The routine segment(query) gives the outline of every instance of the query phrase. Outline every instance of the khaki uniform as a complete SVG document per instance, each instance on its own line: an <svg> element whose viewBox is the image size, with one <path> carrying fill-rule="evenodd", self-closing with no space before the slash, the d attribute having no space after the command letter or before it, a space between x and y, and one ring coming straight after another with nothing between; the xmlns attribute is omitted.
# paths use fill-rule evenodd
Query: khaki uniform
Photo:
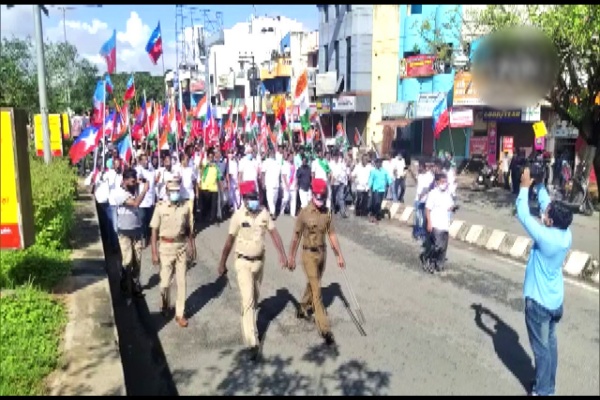
<svg viewBox="0 0 600 400"><path fill-rule="evenodd" d="M242 332L245 344L251 347L259 345L255 313L259 295L260 285L262 281L265 250L265 233L275 228L274 222L266 209L262 209L256 216L250 213L244 205L233 214L230 223L229 234L235 237L235 267L241 298Z"/></svg>
<svg viewBox="0 0 600 400"><path fill-rule="evenodd" d="M327 251L326 247L325 238L328 232L335 232L332 222L331 214L320 212L312 202L301 210L296 220L294 232L298 237L299 241L302 237L302 262L308 281L305 291L300 304L301 311L306 312L312 308L314 312L317 328L322 335L330 332L330 327L325 308L322 301L321 290L321 279L325 268Z"/></svg>
<svg viewBox="0 0 600 400"><path fill-rule="evenodd" d="M175 312L177 317L183 317L185 308L186 295L187 241L190 230L190 209L187 203L182 203L174 204L168 201L164 201L157 204L150 223L150 228L158 230L159 241L160 281L161 296L169 302L169 291L174 272L175 273L177 288L177 292Z"/></svg>

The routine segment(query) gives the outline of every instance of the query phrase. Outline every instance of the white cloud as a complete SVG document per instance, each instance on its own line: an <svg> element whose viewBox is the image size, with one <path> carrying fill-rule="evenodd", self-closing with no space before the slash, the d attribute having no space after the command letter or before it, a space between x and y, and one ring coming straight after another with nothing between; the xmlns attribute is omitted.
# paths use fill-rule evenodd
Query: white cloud
<svg viewBox="0 0 600 400"><path fill-rule="evenodd" d="M135 11L131 11L128 19L124 27L115 27L117 31L117 72L149 71L158 75L162 74L162 64L160 60L155 67L151 62L145 50L145 46L153 28L143 22L141 18ZM99 51L104 42L110 38L113 28L108 23L95 18L87 21L68 20L68 13L66 22L65 20L67 40L78 48L79 54L98 66L100 72L106 71L106 65L104 59L99 55ZM19 37L34 36L33 9L31 5L23 6L16 6L8 10L2 5L0 11L1 37L8 37L15 36ZM64 41L64 29L62 21L54 8L50 8L51 18L43 16L44 36L46 40L55 41ZM172 41L163 45L166 69L173 68L175 64L175 52L176 44Z"/></svg>

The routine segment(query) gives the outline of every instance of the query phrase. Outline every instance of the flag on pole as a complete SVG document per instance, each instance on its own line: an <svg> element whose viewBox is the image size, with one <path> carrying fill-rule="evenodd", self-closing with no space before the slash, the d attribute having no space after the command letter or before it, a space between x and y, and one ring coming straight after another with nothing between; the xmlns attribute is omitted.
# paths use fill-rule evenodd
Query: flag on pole
<svg viewBox="0 0 600 400"><path fill-rule="evenodd" d="M69 156L73 164L77 163L83 158L90 153L97 147L101 137L98 127L90 125L77 137L71 146L69 152Z"/></svg>
<svg viewBox="0 0 600 400"><path fill-rule="evenodd" d="M299 114L302 127L303 130L306 131L310 128L310 120L309 111L310 107L308 91L308 72L306 69L298 79L296 84L295 93L294 105L299 108Z"/></svg>
<svg viewBox="0 0 600 400"><path fill-rule="evenodd" d="M135 88L134 77L132 73L127 83L126 89L123 98L124 102L128 101L134 98L135 94Z"/></svg>
<svg viewBox="0 0 600 400"><path fill-rule="evenodd" d="M435 138L438 139L441 133L445 128L449 126L449 112L448 110L446 97L445 95L435 107L433 111L433 133Z"/></svg>
<svg viewBox="0 0 600 400"><path fill-rule="evenodd" d="M104 78L105 84L105 85L107 92L112 94L113 92L113 85L111 80L110 75L106 74Z"/></svg>
<svg viewBox="0 0 600 400"><path fill-rule="evenodd" d="M146 46L146 51L149 55L152 63L156 65L160 57L163 53L162 44L162 39L160 23L159 21L157 26L152 33L150 37Z"/></svg>
<svg viewBox="0 0 600 400"><path fill-rule="evenodd" d="M105 59L107 66L107 70L109 74L115 73L117 64L116 53L116 30L113 30L113 34L103 45L100 50L100 55Z"/></svg>

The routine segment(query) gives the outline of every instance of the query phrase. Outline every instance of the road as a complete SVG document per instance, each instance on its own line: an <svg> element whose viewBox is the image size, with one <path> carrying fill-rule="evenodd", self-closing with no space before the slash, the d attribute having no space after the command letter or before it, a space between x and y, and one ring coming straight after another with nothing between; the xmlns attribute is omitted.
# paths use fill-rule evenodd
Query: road
<svg viewBox="0 0 600 400"><path fill-rule="evenodd" d="M361 219L335 220L347 263L348 275L367 320L363 333L344 304L345 282L330 253L323 284L323 295L338 345L337 351L324 348L313 324L296 320L294 304L301 294L306 281L301 267L292 273L279 268L274 247L269 241L258 322L260 332L264 332L263 362L256 365L248 362L242 349L239 296L230 259L230 285L216 278L217 265L228 224L212 227L200 233L197 239L199 262L188 273L188 301L189 327L183 330L172 321L165 321L158 312L159 299L156 270L150 264L149 249L143 253L142 283L147 285L145 300L139 300L129 307L115 298L115 307L128 394L215 395L460 395L524 395L532 375L531 354L525 330L522 295L523 265L452 243L449 252L449 271L446 276L432 276L421 272L417 259L420 250L410 237L410 231L388 223L373 225ZM599 395L599 303L597 290L566 283L565 316L558 329L559 357L558 394ZM287 248L291 236L293 220L286 216L276 222ZM478 324L473 306L479 304L489 311Z"/></svg>
<svg viewBox="0 0 600 400"><path fill-rule="evenodd" d="M457 192L460 209L454 218L467 222L470 225L478 224L494 229L499 229L512 234L521 235L527 235L524 229L513 213L515 198L511 193L501 188L494 188L487 191L475 191L465 188L459 188ZM598 224L598 212L591 216L575 215L571 227L573 234L573 249L589 253L596 259L600 258L600 246L599 242L600 228ZM407 189L405 198L412 206L415 196L415 186L411 185Z"/></svg>

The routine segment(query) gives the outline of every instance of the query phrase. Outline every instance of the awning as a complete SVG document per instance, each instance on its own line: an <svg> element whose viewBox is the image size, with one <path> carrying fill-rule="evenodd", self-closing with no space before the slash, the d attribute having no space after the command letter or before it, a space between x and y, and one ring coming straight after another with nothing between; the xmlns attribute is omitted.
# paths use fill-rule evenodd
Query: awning
<svg viewBox="0 0 600 400"><path fill-rule="evenodd" d="M390 126L395 128L398 127L403 128L411 124L414 120L415 119L406 119L402 118L404 119L384 120L383 120L377 123L377 125Z"/></svg>

